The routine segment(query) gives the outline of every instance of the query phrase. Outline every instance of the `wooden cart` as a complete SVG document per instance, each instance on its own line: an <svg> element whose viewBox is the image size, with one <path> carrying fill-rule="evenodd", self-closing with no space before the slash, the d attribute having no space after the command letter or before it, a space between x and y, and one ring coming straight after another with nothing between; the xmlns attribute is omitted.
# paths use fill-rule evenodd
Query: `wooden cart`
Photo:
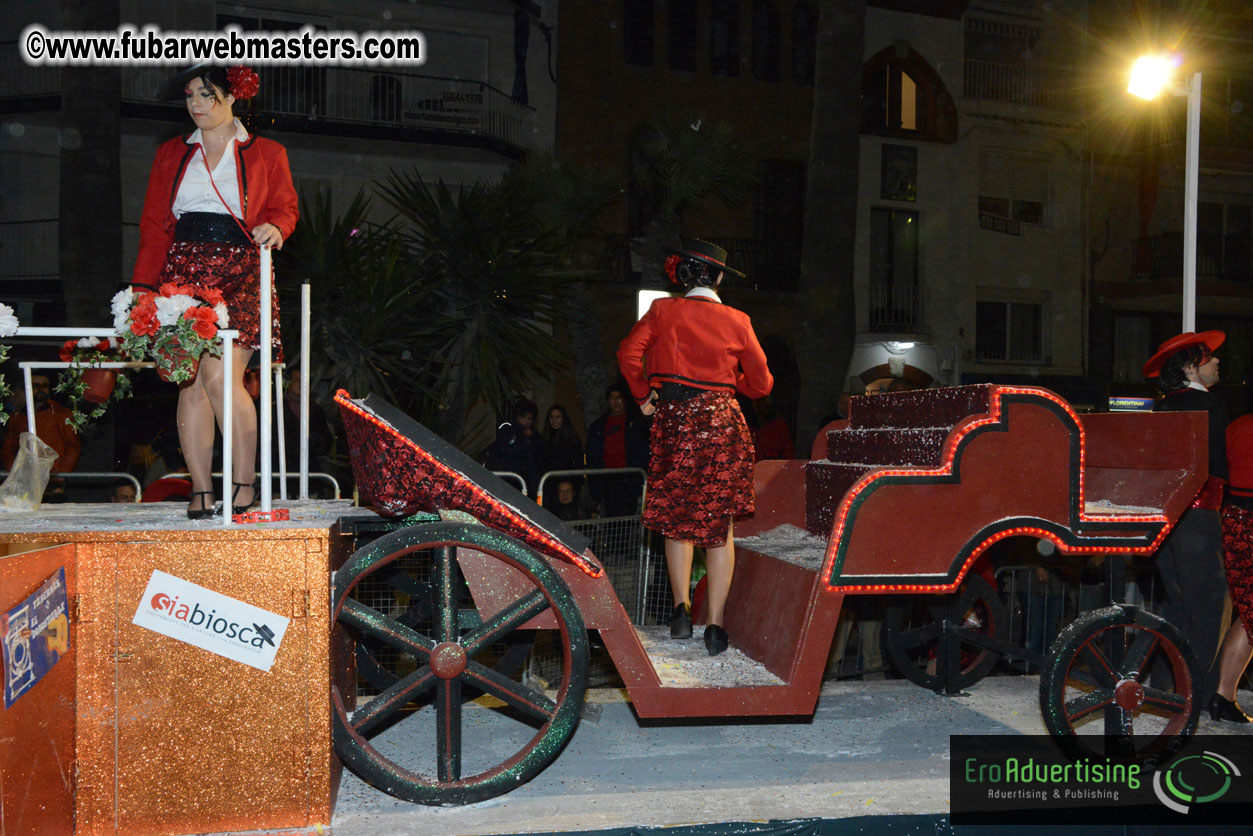
<svg viewBox="0 0 1253 836"><path fill-rule="evenodd" d="M761 462L755 470L757 513L736 523L737 565L725 620L734 648L720 657L706 657L701 642L670 640L666 626L634 626L585 538L401 412L374 397L360 401L338 392L359 490L377 511L404 523L358 550L333 577L332 618L358 641L396 648L413 660L384 692L354 710L354 695L333 691L335 748L348 767L385 792L422 804L463 804L502 794L532 778L558 755L580 718L587 679L589 630L604 644L641 719L809 715L815 707L841 607L847 595L898 595L893 656L917 681L950 694L978 680L1000 654L1032 655L1006 644L998 596L971 568L989 546L1011 536L1049 541L1063 555L1105 555L1112 574L1121 570L1121 556L1154 552L1207 477L1204 416L1190 413L1077 415L1063 399L1045 389L982 385L855 398L852 419L828 427L811 460ZM1112 603L1068 625L1042 662L1041 705L1046 727L1062 740L1129 739L1133 730L1162 744L1181 743L1194 730L1200 707L1194 697L1195 666L1186 642L1174 627L1143 609ZM538 629L556 631L561 658L559 682L537 683L509 670L499 654L511 635ZM430 759L418 765L395 762L386 739L398 723L429 737ZM499 709L489 730L462 703L480 695ZM380 580L396 593L379 603L357 593ZM1148 666L1162 667L1170 687L1148 687ZM517 727L501 733L497 721Z"/></svg>

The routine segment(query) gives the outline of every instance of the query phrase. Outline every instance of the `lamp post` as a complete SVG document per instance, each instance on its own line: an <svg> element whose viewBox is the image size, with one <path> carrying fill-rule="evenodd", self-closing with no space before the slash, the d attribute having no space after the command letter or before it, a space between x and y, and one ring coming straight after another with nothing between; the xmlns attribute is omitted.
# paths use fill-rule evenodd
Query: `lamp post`
<svg viewBox="0 0 1253 836"><path fill-rule="evenodd" d="M1144 99L1154 99L1162 89L1170 89L1173 94L1187 96L1187 117L1185 141L1185 192L1182 305L1182 332L1194 332L1196 328L1196 228L1198 196L1199 142L1202 76L1200 72L1193 73L1182 87L1171 80L1179 61L1177 57L1154 56L1137 59L1127 91Z"/></svg>

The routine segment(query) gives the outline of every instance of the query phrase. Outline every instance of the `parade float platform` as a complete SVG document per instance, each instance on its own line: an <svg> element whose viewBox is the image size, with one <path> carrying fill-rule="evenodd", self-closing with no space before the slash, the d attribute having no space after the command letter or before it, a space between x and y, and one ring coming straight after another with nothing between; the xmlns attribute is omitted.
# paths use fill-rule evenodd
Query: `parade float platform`
<svg viewBox="0 0 1253 836"><path fill-rule="evenodd" d="M353 670L347 647L328 629L330 577L349 549L340 521L374 515L345 501L275 501L291 515L288 521L226 526L220 520L189 521L178 503L45 505L35 512L0 512L0 613L10 612L63 568L69 629L68 650L0 715L0 835L209 833L329 824L341 771L331 745L329 688L337 681L345 691ZM274 615L285 626L267 671L134 623L154 579L169 576Z"/></svg>

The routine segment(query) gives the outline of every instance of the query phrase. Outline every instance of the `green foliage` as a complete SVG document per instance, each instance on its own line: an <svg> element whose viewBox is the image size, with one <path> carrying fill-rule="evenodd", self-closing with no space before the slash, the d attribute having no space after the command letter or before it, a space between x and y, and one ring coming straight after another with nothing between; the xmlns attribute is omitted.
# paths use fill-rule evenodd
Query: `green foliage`
<svg viewBox="0 0 1253 836"><path fill-rule="evenodd" d="M329 408L329 396L339 387L359 398L375 392L411 412L431 393L423 389L420 367L431 359L430 348L436 335L431 316L431 289L418 282L399 239L390 230L368 225L369 199L360 191L341 215L333 214L329 193L321 192L301 196L301 231L281 252L276 273L285 299L298 299L301 280L311 283L311 391L319 394L322 407ZM288 324L287 334L299 333L295 322Z"/></svg>
<svg viewBox="0 0 1253 836"><path fill-rule="evenodd" d="M84 369L90 367L90 360L84 360L64 370L59 377L55 391L65 397L67 407L72 413L66 421L76 433L81 435L89 422L94 421L103 416L109 404L132 396L132 384L129 376L124 371L118 371L113 388L108 398L103 402L98 404L85 400L86 384L83 377ZM111 356L103 359L116 360L117 356Z"/></svg>
<svg viewBox="0 0 1253 836"><path fill-rule="evenodd" d="M509 179L498 185L476 183L457 191L441 181L430 185L415 174L393 173L378 189L397 215L385 226L367 223L371 201L360 192L343 213L336 215L326 192L303 196L301 230L281 252L277 270L285 299L297 298L300 280L312 283L311 388L325 397L340 387L359 397L375 391L455 443L464 440L467 416L477 403L497 406L554 370L566 356L551 334L559 310L559 292L572 273L563 269L563 230L541 226L533 197L539 189L532 178Z"/></svg>
<svg viewBox="0 0 1253 836"><path fill-rule="evenodd" d="M668 115L647 121L637 128L632 138L632 183L650 197L658 215L682 217L714 197L729 205L744 202L757 178L757 158L749 145L725 120L710 124L700 119Z"/></svg>
<svg viewBox="0 0 1253 836"><path fill-rule="evenodd" d="M560 309L560 290L573 274L563 269L559 234L539 228L520 184L508 181L494 186L478 182L456 192L442 181L429 185L419 175L394 173L380 186L380 194L398 212L400 237L423 285L432 293L434 303L428 314L437 336L424 371L424 387L439 396L419 415L450 438L461 439L467 414L477 401L495 407L507 402L519 390L552 373L565 357L551 333Z"/></svg>

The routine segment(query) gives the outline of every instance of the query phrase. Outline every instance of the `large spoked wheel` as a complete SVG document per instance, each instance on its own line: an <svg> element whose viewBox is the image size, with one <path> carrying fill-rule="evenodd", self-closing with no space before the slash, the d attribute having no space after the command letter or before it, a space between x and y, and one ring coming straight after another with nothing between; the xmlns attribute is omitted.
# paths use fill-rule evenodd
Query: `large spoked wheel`
<svg viewBox="0 0 1253 836"><path fill-rule="evenodd" d="M335 575L332 606L336 621L347 628L358 642L382 642L414 657L415 669L350 713L338 688L332 688L334 744L343 762L364 780L394 796L417 803L443 805L471 803L505 793L534 777L556 757L575 729L586 689L588 650L586 630L572 594L555 570L521 542L481 525L438 522L392 532L355 553ZM555 618L562 652L562 678L554 693L546 693L477 659L481 652L498 645L532 619L550 611ZM364 579L419 551L430 555L430 621L408 625L352 596ZM473 606L459 569L457 551L464 548L487 555L502 573L514 576L507 588L524 587L509 605L485 619L466 617ZM463 688L474 688L487 698L463 705ZM473 725L474 737L462 736Z"/></svg>
<svg viewBox="0 0 1253 836"><path fill-rule="evenodd" d="M353 598L393 617L398 623L421 632L430 632L433 615L433 590L429 578L430 560L412 554L391 563L374 573L354 590ZM402 652L386 642L369 636L360 636L355 647L355 657L358 676L378 691L386 690L416 668L416 661L412 654ZM534 644L534 631L516 631L494 646L491 654L481 654L478 658L506 676L516 677L530 657ZM475 699L482 693L476 689L468 688L463 690L463 699Z"/></svg>
<svg viewBox="0 0 1253 836"><path fill-rule="evenodd" d="M963 689L974 684L987 675L999 659L1000 653L978 645L963 636L973 636L1004 641L1008 634L1009 618L1007 609L992 586L982 576L971 574L956 593L945 596L916 596L899 600L888 608L881 632L881 644L884 654L904 677L917 684L932 690L943 690L939 673L940 638L945 620L958 629L956 647L961 655L957 688Z"/></svg>
<svg viewBox="0 0 1253 836"><path fill-rule="evenodd" d="M1192 650L1180 632L1162 618L1133 606L1112 606L1090 612L1064 629L1050 649L1040 681L1040 703L1044 724L1070 757L1111 756L1142 761L1168 756L1184 744L1196 728L1200 707L1195 697L1196 671Z"/></svg>

